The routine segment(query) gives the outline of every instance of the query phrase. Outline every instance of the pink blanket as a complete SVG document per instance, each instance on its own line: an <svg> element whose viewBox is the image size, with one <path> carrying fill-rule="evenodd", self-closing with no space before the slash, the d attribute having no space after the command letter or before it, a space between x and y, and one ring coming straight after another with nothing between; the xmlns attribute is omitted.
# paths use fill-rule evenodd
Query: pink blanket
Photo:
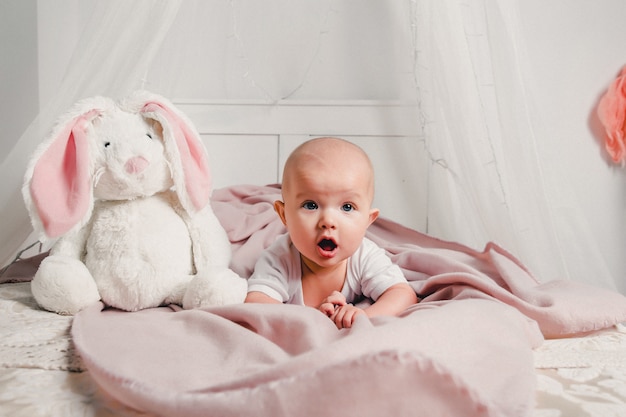
<svg viewBox="0 0 626 417"><path fill-rule="evenodd" d="M480 253L455 243L440 241L381 218L370 228L369 237L385 248L405 272L422 301L405 312L401 318L359 319L352 329L339 331L322 313L310 308L286 305L240 305L188 311L172 306L127 313L95 306L75 316L72 336L88 370L103 389L119 400L151 415L176 416L301 416L335 415L384 416L526 416L532 414L534 393L532 349L540 344L543 336L555 337L603 328L626 320L626 298L617 293L562 280L539 284L517 260L493 243ZM212 205L234 244L233 270L248 277L259 253L284 231L271 205L281 191L276 187L241 186L215 191Z"/></svg>

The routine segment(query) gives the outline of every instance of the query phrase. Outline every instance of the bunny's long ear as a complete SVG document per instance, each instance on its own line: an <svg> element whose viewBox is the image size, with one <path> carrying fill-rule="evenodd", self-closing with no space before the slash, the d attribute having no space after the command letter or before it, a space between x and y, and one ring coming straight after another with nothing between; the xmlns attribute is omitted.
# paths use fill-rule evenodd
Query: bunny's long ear
<svg viewBox="0 0 626 417"><path fill-rule="evenodd" d="M59 237L84 220L93 205L92 187L90 173L90 154L86 131L92 120L99 115L99 111L90 109L72 117L67 122L59 124L48 139L37 150L26 173L23 194L34 228L50 238Z"/></svg>
<svg viewBox="0 0 626 417"><path fill-rule="evenodd" d="M166 100L156 95L151 95L141 110L144 116L157 120L163 128L163 137L166 154L171 166L173 180L179 199L187 212L193 213L202 209L208 204L211 192L211 177L206 150L199 135L190 120L170 103Z"/></svg>

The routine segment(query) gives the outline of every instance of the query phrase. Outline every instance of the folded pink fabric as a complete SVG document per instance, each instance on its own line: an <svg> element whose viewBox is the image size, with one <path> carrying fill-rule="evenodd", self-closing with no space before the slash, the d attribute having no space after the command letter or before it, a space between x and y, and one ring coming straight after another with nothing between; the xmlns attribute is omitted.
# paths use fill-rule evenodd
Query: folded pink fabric
<svg viewBox="0 0 626 417"><path fill-rule="evenodd" d="M94 307L77 314L73 326L73 337L86 367L101 387L118 400L138 410L161 416L307 416L334 415L357 416L526 416L533 406L534 386L531 341L539 336L523 316L510 307L487 300L465 300L409 313L404 317L371 322L366 319L358 320L352 329L339 331L323 314L314 309L289 305L242 305L191 311L180 311L164 308L128 313Z"/></svg>
<svg viewBox="0 0 626 417"><path fill-rule="evenodd" d="M0 276L0 284L5 283L27 282L31 281L41 262L48 254L47 250L34 256L22 259L19 259L8 265L6 267Z"/></svg>
<svg viewBox="0 0 626 417"><path fill-rule="evenodd" d="M480 253L457 243L438 240L381 218L369 228L368 237L386 249L423 300L398 318L359 319L352 329L338 331L326 316L314 309L288 305L240 305L188 311L173 306L128 313L95 306L75 315L72 331L75 344L93 378L115 398L139 410L161 416L295 416L339 415L378 416L382 415L437 416L527 416L532 414L535 382L532 351L543 339L589 331L626 321L626 298L614 292L569 281L537 282L518 260L492 242ZM232 268L243 276L249 276L259 253L285 231L274 212L272 202L280 197L279 187L238 186L214 191L213 208L229 235L234 249Z"/></svg>

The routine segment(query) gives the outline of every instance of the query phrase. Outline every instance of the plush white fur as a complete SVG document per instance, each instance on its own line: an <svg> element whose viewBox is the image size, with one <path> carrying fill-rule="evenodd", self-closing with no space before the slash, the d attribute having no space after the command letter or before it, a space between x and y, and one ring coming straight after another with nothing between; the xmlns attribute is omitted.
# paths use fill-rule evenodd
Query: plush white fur
<svg viewBox="0 0 626 417"><path fill-rule="evenodd" d="M100 96L81 101L61 117L50 135L36 151L26 172L23 194L34 226L44 239L58 237L49 255L39 267L31 286L34 297L43 308L62 314L73 314L101 299L106 304L129 312L173 302L190 308L243 302L246 292L246 281L228 268L232 252L227 236L208 202L210 190L206 152L199 136L190 121L165 98L145 92L136 92L119 103ZM197 155L194 162L188 157L189 150ZM190 165L197 165L196 174ZM89 186L81 187L81 180Z"/></svg>

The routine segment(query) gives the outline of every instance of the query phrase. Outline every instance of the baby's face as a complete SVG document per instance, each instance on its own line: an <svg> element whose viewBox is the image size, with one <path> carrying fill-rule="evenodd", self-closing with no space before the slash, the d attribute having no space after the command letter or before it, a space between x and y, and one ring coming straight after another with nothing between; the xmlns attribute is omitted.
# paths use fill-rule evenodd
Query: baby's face
<svg viewBox="0 0 626 417"><path fill-rule="evenodd" d="M277 209L290 234L292 241L303 257L306 264L312 268L324 268L336 266L351 256L359 247L368 227L377 217L379 211L371 208L372 195L371 176L371 169L365 161L345 155L339 155L322 158L308 158L298 163L290 172L287 181L288 187L283 190L284 203L277 203Z"/></svg>

